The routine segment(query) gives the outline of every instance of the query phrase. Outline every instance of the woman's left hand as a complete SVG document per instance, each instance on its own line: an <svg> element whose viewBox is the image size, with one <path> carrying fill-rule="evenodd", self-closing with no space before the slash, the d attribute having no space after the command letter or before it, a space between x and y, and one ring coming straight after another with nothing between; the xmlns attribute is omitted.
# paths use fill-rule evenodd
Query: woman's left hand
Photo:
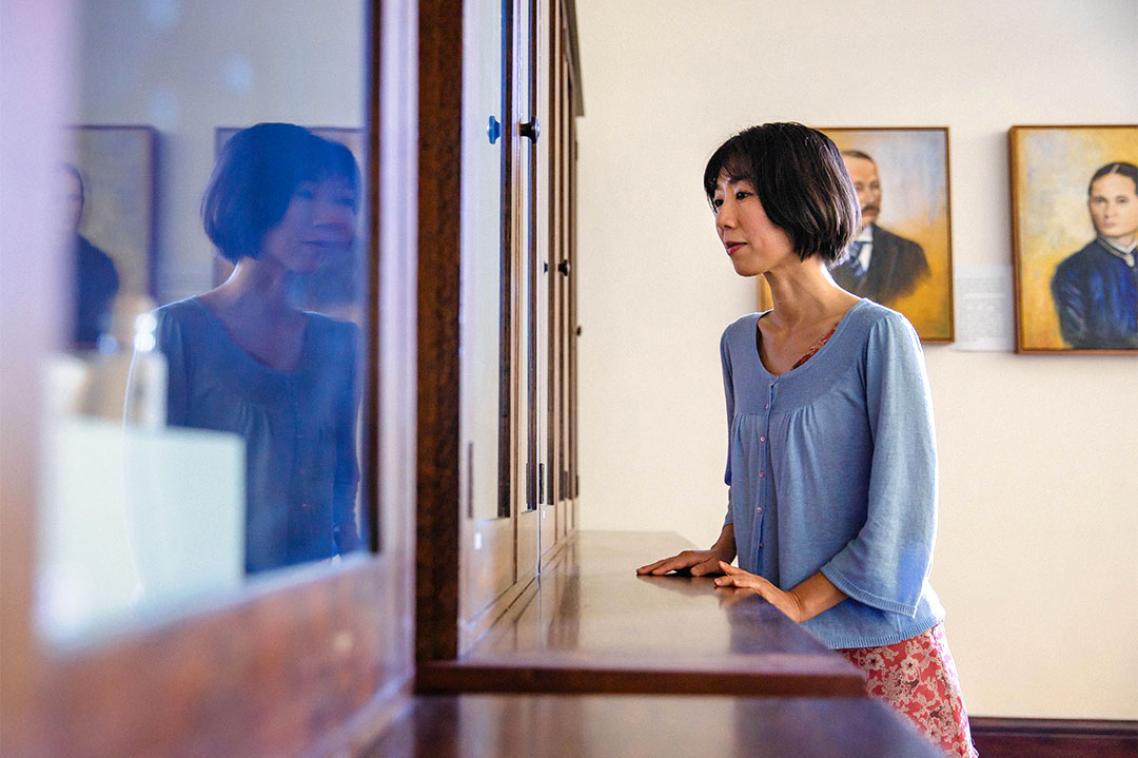
<svg viewBox="0 0 1138 758"><path fill-rule="evenodd" d="M799 598L793 593L782 590L768 580L762 577L720 561L719 566L725 575L714 580L717 587L727 588L731 587L751 590L770 603L796 623L801 623L805 618L805 613Z"/></svg>

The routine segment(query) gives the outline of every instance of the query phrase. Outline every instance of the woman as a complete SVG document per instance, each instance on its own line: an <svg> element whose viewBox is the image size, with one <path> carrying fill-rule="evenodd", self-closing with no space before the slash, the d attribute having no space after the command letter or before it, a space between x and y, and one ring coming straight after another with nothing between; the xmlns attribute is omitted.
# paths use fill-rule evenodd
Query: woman
<svg viewBox="0 0 1138 758"><path fill-rule="evenodd" d="M1063 338L1071 347L1085 349L1138 349L1138 205L1138 166L1123 161L1103 165L1092 176L1088 189L1088 209L1098 237L1060 263L1052 279L1051 288Z"/></svg>
<svg viewBox="0 0 1138 758"><path fill-rule="evenodd" d="M945 749L964 756L973 754L966 714L942 628L943 610L927 579L935 533L936 461L930 402L919 340L904 316L838 288L828 272L859 228L859 206L838 150L825 135L797 124L768 124L747 129L720 146L706 166L703 185L715 215L717 231L738 275L765 275L775 302L772 310L743 317L727 327L720 342L730 431L726 481L730 488L729 506L720 537L710 550L687 551L639 568L639 575L689 571L694 575L721 574L717 586L751 589L864 670L869 693L888 699ZM739 569L729 564L738 555Z"/></svg>
<svg viewBox="0 0 1138 758"><path fill-rule="evenodd" d="M348 149L292 124L260 124L235 134L223 150L201 205L205 231L223 256L237 265L228 280L209 292L164 306L157 311L157 341L169 364L168 421L171 425L231 432L244 438L246 467L245 568L250 573L331 557L361 547L355 507L358 471L355 448L357 327L294 307L286 295L295 276L313 273L331 256L346 254L354 240L359 180L355 162Z"/></svg>

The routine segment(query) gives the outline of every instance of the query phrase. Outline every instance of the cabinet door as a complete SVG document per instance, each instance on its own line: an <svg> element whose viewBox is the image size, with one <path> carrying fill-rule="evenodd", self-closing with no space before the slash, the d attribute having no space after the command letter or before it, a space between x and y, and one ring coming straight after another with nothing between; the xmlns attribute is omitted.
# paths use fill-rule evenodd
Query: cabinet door
<svg viewBox="0 0 1138 758"><path fill-rule="evenodd" d="M493 602L515 584L519 478L516 469L518 391L515 373L518 357L518 272L512 251L519 229L514 220L517 135L513 125L517 104L513 83L514 10L511 3L500 0L473 0L464 4L461 133L460 354L460 390L459 399L461 454L461 617L465 625L475 624Z"/></svg>
<svg viewBox="0 0 1138 758"><path fill-rule="evenodd" d="M566 10L554 0L477 0L465 4L463 29L451 32L462 39L462 109L455 109L462 130L454 138L461 147L460 175L435 186L446 191L458 186L461 231L456 255L449 234L422 220L419 232L433 263L421 268L421 276L436 282L440 318L419 325L438 334L425 338L432 350L430 363L420 362L421 399L428 384L458 406L437 414L420 400L420 413L430 414L427 426L420 423L420 489L431 493L421 505L419 529L420 656L432 661L460 655L529 584L568 530L568 447L570 272L569 147L572 112L566 108ZM444 124L425 138L439 149L434 171L446 171L448 109L435 120ZM453 533L460 557L457 572L434 547ZM435 30L434 46L457 48L454 40ZM453 497L445 485L455 470L459 484ZM459 392L446 384L453 369ZM461 587L451 598L451 579Z"/></svg>
<svg viewBox="0 0 1138 758"><path fill-rule="evenodd" d="M416 3L399 0L344 2L335 14L306 2L281 3L267 27L260 2L97 4L49 0L3 8L5 75L16 82L0 116L5 177L0 269L21 272L18 294L6 275L0 309L5 359L0 405L6 431L0 467L2 506L4 754L110 755L326 753L346 749L360 723L376 728L413 673L407 618L412 611L415 363L415 193L415 112L403 106L416 98ZM170 429L150 416L108 420L104 412L126 350L135 349L134 375L147 366L149 309L211 288L211 249L199 215L201 192L224 172L215 160L216 129L272 122L312 152L264 234L278 240L287 215L304 205L320 219L282 248L258 247L256 254L289 256L286 266L341 262L343 278L313 276L288 294L322 315L305 323L301 351L291 366L256 365L249 345L230 333L247 370L301 394L301 374L316 373L307 352L329 333L343 336L337 370L344 372L342 413L315 420L303 415L328 398L317 381L282 447L301 451L290 492L262 492L249 464L232 466L232 451L261 451L253 437L205 426ZM297 525L323 499L341 496L363 538L358 551L306 542L308 535L329 536L324 520L286 534L297 552L265 550L290 559L263 571L248 560L261 518L249 518L254 502L281 506L268 521ZM78 256L113 265L118 282L109 331L124 351L61 355L61 346L73 340ZM80 194L71 230L103 255L62 249L55 237L62 209L41 199ZM89 577L103 577L113 566L134 572L134 593L76 594L86 557ZM186 584L201 577L173 572L190 547L228 584ZM83 508L120 514L88 534L89 551L66 536L85 515ZM237 527L235 540L205 527L207 514L226 510ZM138 321L127 320L125 341L116 322L150 298ZM86 376L82 391L65 381L42 381L46 368L55 377ZM241 191L254 207L272 192L260 186ZM138 492L156 493L142 513L129 509ZM156 382L172 379L173 359L164 352L166 370L148 374ZM230 498L222 485L235 476L245 497ZM10 195L10 177L19 177L23 200ZM8 218L9 199L18 200L19 224ZM334 457L345 466L308 474ZM354 452L359 481L340 452ZM190 395L209 395L203 384L191 383Z"/></svg>

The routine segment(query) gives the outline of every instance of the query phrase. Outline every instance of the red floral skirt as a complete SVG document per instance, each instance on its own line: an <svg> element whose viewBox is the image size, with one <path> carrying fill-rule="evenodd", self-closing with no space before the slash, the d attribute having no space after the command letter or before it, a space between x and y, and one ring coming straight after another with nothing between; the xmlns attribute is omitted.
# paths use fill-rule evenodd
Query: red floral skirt
<svg viewBox="0 0 1138 758"><path fill-rule="evenodd" d="M866 691L870 696L884 699L913 721L921 731L950 755L972 758L978 755L972 743L968 719L955 666L947 644L942 624L937 624L926 632L907 640L887 646L842 649L836 650L866 674Z"/></svg>

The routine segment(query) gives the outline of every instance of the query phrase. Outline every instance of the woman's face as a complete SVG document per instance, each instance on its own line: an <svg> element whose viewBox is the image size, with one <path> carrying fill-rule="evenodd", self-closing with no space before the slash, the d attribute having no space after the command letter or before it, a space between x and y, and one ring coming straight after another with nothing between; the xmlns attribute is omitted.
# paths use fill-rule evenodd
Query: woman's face
<svg viewBox="0 0 1138 758"><path fill-rule="evenodd" d="M798 261L788 234L769 219L751 183L745 180L733 181L724 173L720 173L712 201L715 216L716 230L738 274L744 276L752 276L769 271L778 265L792 259Z"/></svg>
<svg viewBox="0 0 1138 758"><path fill-rule="evenodd" d="M356 196L349 182L341 178L330 178L319 182L307 181L298 185L280 222L265 233L260 259L271 260L292 273L312 273L337 254L348 251L354 239L356 224Z"/></svg>
<svg viewBox="0 0 1138 758"><path fill-rule="evenodd" d="M1112 173L1100 177L1092 183L1088 204L1095 230L1106 240L1122 247L1128 247L1138 235L1138 188L1133 180L1120 174Z"/></svg>

